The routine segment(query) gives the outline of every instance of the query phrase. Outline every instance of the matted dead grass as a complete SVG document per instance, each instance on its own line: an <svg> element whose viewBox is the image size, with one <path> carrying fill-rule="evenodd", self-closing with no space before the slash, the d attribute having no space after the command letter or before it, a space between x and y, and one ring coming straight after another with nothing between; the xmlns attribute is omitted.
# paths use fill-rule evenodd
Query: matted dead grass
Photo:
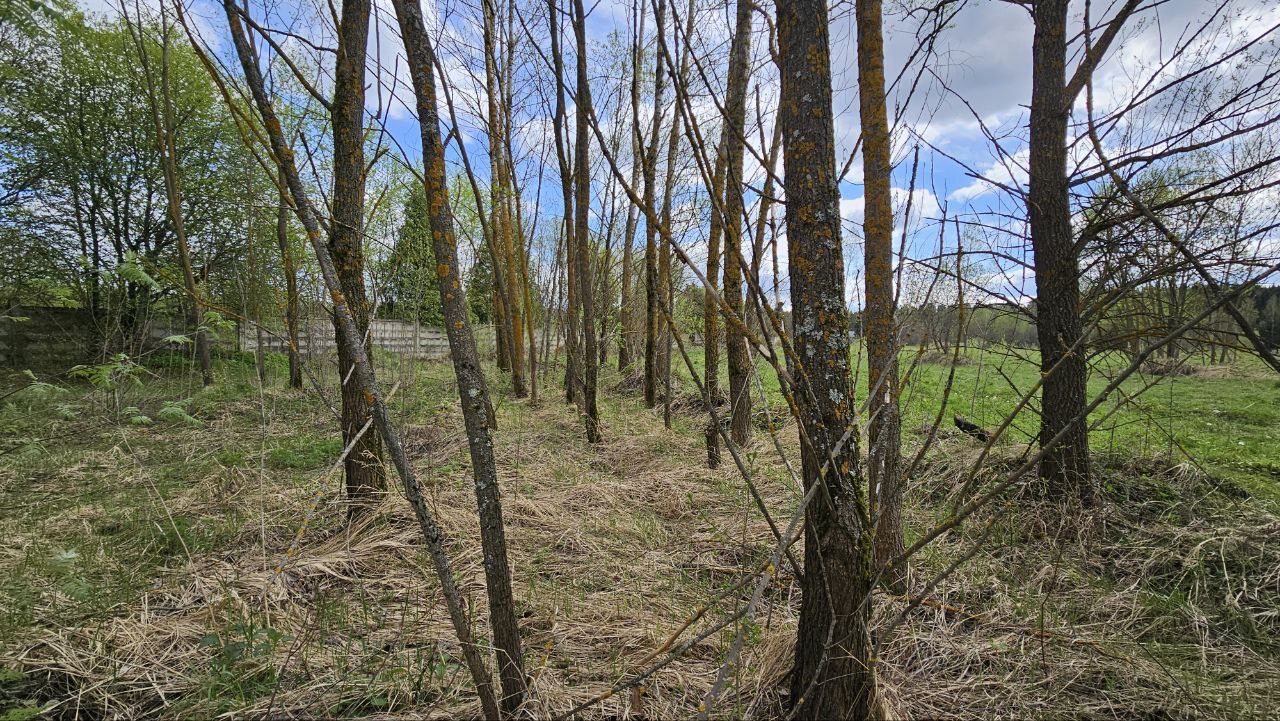
<svg viewBox="0 0 1280 721"><path fill-rule="evenodd" d="M1105 465L1108 504L1084 517L1011 497L988 544L958 573L941 584L885 644L880 667L887 707L899 717L1231 715L1280 709L1276 598L1280 598L1280 523L1246 502L1228 497L1187 468ZM475 718L477 705L410 510L396 493L377 513L352 527L343 526L341 505L316 490L334 490L337 479L283 484L268 469L235 467L208 472L164 500L169 513L203 520L240 519L227 539L172 562L136 600L105 615L34 628L0 659L36 680L52 718L280 717ZM563 713L633 672L687 620L750 571L772 549L772 538L731 463L714 473L703 468L702 422L688 415L671 432L633 396L603 395L606 442L593 447L583 442L580 420L558 399L501 402L497 445L508 537L532 691L528 711L537 718ZM406 420L405 439L448 540L456 575L483 643L487 609L467 454L456 407L444 402L424 417ZM713 715L774 718L783 712L800 596L792 575L784 568L754 622L737 676ZM725 655L733 628L696 645L637 692L615 695L582 714L590 718L681 718L695 714ZM976 447L968 437L944 434L909 494L908 526L921 530L942 516ZM763 442L749 454L766 503L785 519L799 497ZM916 559L916 587L964 553L993 515L984 513ZM117 458L92 473L129 471L119 482L146 485L146 458ZM87 504L70 507L47 523L86 525L104 522L102 508ZM902 610L907 599L879 595L874 613L879 627ZM686 636L746 602L745 591L713 608ZM244 443L229 417L260 408L227 411L224 443ZM266 434L288 435L297 420L268 423ZM40 531L4 525L20 545ZM174 446L208 442L194 430ZM998 449L995 468L1009 461L1016 449ZM794 451L794 427L779 432ZM45 603L61 603L54 588Z"/></svg>

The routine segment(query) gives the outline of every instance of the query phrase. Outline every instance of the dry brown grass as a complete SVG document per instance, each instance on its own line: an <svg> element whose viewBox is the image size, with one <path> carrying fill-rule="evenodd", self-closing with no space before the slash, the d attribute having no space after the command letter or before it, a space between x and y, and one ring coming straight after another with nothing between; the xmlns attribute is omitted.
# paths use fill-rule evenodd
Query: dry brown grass
<svg viewBox="0 0 1280 721"><path fill-rule="evenodd" d="M1109 504L1088 516L1063 515L1058 509L1010 499L990 543L958 574L944 582L886 643L880 666L887 706L898 717L1214 715L1225 709L1270 713L1280 706L1276 601L1280 594L1280 530L1274 518L1216 492L1210 481L1186 470L1106 466ZM193 477L184 492L166 495L167 514L201 519L242 518L231 536L170 564L136 600L102 615L34 627L1 659L37 681L54 717L235 716L418 718L474 717L478 710L411 513L395 493L377 514L348 529L337 522L344 510L328 497L309 515L316 488L335 487L336 479L282 484L271 469L234 467ZM537 404L501 402L497 447L517 600L521 607L534 717L561 714L632 672L694 614L766 556L773 541L731 464L714 473L703 468L702 420L683 413L672 433L631 394L602 396L605 442L593 448L583 441L580 419L556 397ZM449 541L455 568L483 641L487 607L465 445L455 405L445 402L406 422L406 440ZM794 639L799 588L784 570L758 617L733 686L717 706L716 716L774 717L781 712ZM703 641L636 693L614 695L585 714L593 718L677 718L691 716L712 683L733 629ZM919 531L940 518L976 445L962 435L944 434L909 496L908 525ZM776 516L789 514L799 496L763 442L753 454L758 485ZM990 516L981 516L916 559L915 578L923 581L966 551ZM244 443L257 437L234 421L262 414L255 401L239 401L212 421L226 433L220 443ZM84 503L47 521L60 526L101 522L102 508ZM133 468L120 482L146 484L147 458L116 457L110 474ZM220 662L219 649L246 636L262 651ZM879 624L902 610L905 599L880 596L874 612ZM746 590L709 612L687 635L745 602ZM186 454L209 437L185 430L173 443ZM268 423L267 435L288 435L298 428L296 419ZM42 531L4 527L29 543ZM312 527L295 543L296 529L310 517ZM793 426L780 434L794 448ZM998 449L997 465L1016 450ZM316 409L311 422L328 422Z"/></svg>

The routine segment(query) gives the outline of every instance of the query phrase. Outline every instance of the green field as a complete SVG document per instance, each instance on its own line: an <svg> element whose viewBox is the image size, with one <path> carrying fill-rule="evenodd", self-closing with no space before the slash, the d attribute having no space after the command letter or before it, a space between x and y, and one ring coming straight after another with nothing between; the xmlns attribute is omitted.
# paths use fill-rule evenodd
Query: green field
<svg viewBox="0 0 1280 721"><path fill-rule="evenodd" d="M1130 377L1090 416L1092 453L1156 459L1173 464L1190 462L1212 476L1230 482L1280 508L1280 378L1259 360L1247 356L1234 365L1206 367L1187 363L1188 375L1161 377L1138 373ZM958 358L949 394L945 392L952 367L951 356L908 349L901 351L900 366L909 375L902 396L904 429L908 434L934 424L945 396L944 424L949 427L954 413L994 430L1034 387L1040 375L1034 350L966 348ZM1027 409L1014 420L1006 434L1007 444L1034 443L1038 420L1038 401L1034 397ZM1096 362L1088 383L1090 401L1105 390L1112 376L1124 368L1119 358ZM774 371L766 361L757 363L762 385L773 406L784 404ZM865 355L856 347L861 397L865 397L867 377ZM673 371L687 384L690 373L678 354L673 359ZM703 359L701 348L689 348L690 359L701 376ZM727 388L727 370L721 365L721 388Z"/></svg>

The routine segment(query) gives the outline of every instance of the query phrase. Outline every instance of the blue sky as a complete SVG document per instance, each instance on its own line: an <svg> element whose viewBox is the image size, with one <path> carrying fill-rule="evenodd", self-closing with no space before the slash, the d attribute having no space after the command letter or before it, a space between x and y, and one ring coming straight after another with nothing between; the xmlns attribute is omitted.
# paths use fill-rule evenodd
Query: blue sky
<svg viewBox="0 0 1280 721"><path fill-rule="evenodd" d="M887 3L885 23L887 75L907 74L889 99L896 112L894 198L900 214L906 205L914 156L919 153L912 219L906 223L908 256L921 260L935 254L939 243L953 251L960 236L952 225L939 230L941 214L994 224L1004 210L1016 214L1018 199L986 181L1018 187L1025 183L1026 106L1030 97L1031 18L1025 7L998 0L967 0L941 34L926 68L907 62L920 47L922 13L904 14L897 3ZM1174 56L1182 34L1211 17L1222 47L1268 30L1272 36L1263 48L1275 53L1274 25L1280 21L1280 4L1259 0L1230 0L1225 12L1207 0L1170 0L1138 13L1095 78L1100 109L1121 106L1146 79L1161 76L1160 64ZM459 105L461 133L474 170L484 179L488 164L482 125L474 110L483 106L481 89L476 86L480 48L476 7L468 1L424 2L424 14L435 27L446 78ZM371 46L369 109L413 163L418 160L419 132L404 81L407 76L389 0L377 0ZM858 134L853 3L841 2L832 9L831 32L838 166L843 166ZM530 178L551 142L547 114L531 78L548 74L538 54L526 49L518 66L517 93L522 99L515 142ZM604 94L610 86L606 44L611 32L630 38L630 4L603 0L589 9L592 87L601 121L609 121ZM256 17L332 46L326 5L315 0L251 3ZM723 82L720 62L729 34L732 5L703 3L695 22L695 44L715 93ZM860 157L839 185L849 241L846 251L850 303L858 306L861 203ZM768 138L776 96L775 74L765 50L765 23L756 15L752 99L758 92L765 113L756 119L753 102L748 124L763 123ZM982 282L1002 295L1021 302L1034 293L1034 277L1014 263L990 263ZM229 50L220 5L196 0L191 12L216 53ZM560 214L560 194L552 155L538 203L545 217ZM710 133L717 114L697 71L692 80L696 111ZM1005 234L988 229L984 241L1012 251L1019 247L1020 225L1002 218ZM545 38L545 3L526 5L524 20ZM680 175L687 189L700 184L700 178L686 150ZM1115 1L1088 5L1094 23L1114 12ZM701 229L690 226L682 238L696 258ZM764 173L748 152L748 180L758 188ZM1072 6L1072 33L1083 28L1085 2ZM597 205L609 174L601 167L595 171ZM90 0L88 7L110 9L110 0ZM566 57L566 72L573 76L573 57ZM451 161L459 165L457 145L451 149ZM285 45L301 52L302 46L285 38ZM653 111L646 97L644 113ZM675 1L683 17L685 4ZM1084 117L1080 105L1074 119Z"/></svg>

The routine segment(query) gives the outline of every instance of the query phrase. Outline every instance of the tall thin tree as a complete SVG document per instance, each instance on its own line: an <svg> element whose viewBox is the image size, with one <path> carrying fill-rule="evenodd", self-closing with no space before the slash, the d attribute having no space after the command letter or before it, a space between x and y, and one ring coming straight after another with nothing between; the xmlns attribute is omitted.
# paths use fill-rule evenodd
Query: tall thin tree
<svg viewBox="0 0 1280 721"><path fill-rule="evenodd" d="M903 552L901 520L902 481L899 469L901 455L898 364L895 315L896 300L893 285L893 213L891 195L891 141L886 106L881 0L856 0L857 48L860 117L862 130L865 207L864 220L864 336L867 342L869 395L868 478L872 517L877 519L875 553L878 563L894 559ZM899 592L905 591L905 566L896 566L890 570L889 585Z"/></svg>
<svg viewBox="0 0 1280 721"><path fill-rule="evenodd" d="M152 68L140 8L136 6L134 19L130 19L127 4L122 1L121 8L138 53L158 147L161 157L167 204L167 212L177 245L185 293L186 324L194 336L195 348L204 387L214 383L210 340L202 315L203 307L193 265L185 224L182 187L177 164L176 133L170 74L170 34L165 7L161 4L160 66L158 79Z"/></svg>
<svg viewBox="0 0 1280 721"><path fill-rule="evenodd" d="M620 324L621 329L618 348L618 370L625 371L632 364L636 348L636 315L634 307L634 239L639 217L638 207L629 203L624 231L621 277ZM630 100L632 109L630 138L631 158L631 187L638 187L643 161L643 154L640 106L640 83L643 52L641 44L644 33L645 0L632 0L632 25L633 29L629 80Z"/></svg>
<svg viewBox="0 0 1280 721"><path fill-rule="evenodd" d="M716 151L715 166L709 190L712 200L711 204L707 256L705 270L704 307L704 389L705 401L710 408L719 404L721 393L719 383L721 335L720 330L720 308L718 298L718 283L721 265L721 246L724 228L723 203L723 193L725 169L725 140L723 134ZM705 434L708 468L718 468L721 460L719 430L717 418L709 418Z"/></svg>
<svg viewBox="0 0 1280 721"><path fill-rule="evenodd" d="M567 402L581 404L581 377L579 373L580 360L578 354L580 335L578 321L578 285L575 272L576 258L573 171L568 147L563 48L559 21L560 13L556 0L548 0L551 53L556 84L556 106L552 124L560 172L563 209L561 243L563 249L566 297L565 313L565 347L566 351L565 394Z"/></svg>
<svg viewBox="0 0 1280 721"><path fill-rule="evenodd" d="M292 198L294 211L305 229L327 291L332 299L335 321L349 346L355 350L352 378L370 401L373 424L385 443L424 536L462 653L480 699L483 717L496 720L500 714L488 672L479 653L444 544L443 535L423 497L420 486L389 413L373 367L344 294L334 260L324 240L324 232L296 166L294 153L285 138L254 52L249 43L235 0L223 0L223 7L239 63L266 132L271 151ZM471 338L470 355L464 342L451 348L456 371L461 362L474 371L467 377L480 379L475 394L469 393L460 378L460 394L469 430L475 428L480 432L469 435L475 467L486 446L492 459L491 441L485 425L487 396L466 317L465 296L460 293L447 299L446 310L461 323L448 325L449 340ZM431 181L443 188L444 166L434 102L434 79L428 63L425 70L411 66L416 87L430 87L429 105L419 104L420 117L431 124L431 136L424 128L423 135L436 142L423 144ZM416 40L409 57L421 60L420 44L428 42L417 5L403 9L414 32L404 32L407 47ZM437 244L437 259L449 270L441 284L457 280L456 254L444 255ZM491 618L497 644L505 637L497 632L498 624L514 624L514 612ZM444 248L456 251L456 245L449 242L453 229L442 222L432 230L444 237ZM495 481L488 486L493 502L480 510L497 511L498 529L501 521ZM179 16L189 37L193 34L178 5ZM213 62L201 57L210 74L216 72ZM487 521L492 524L493 514L481 522L483 539ZM492 558L485 547L486 571ZM431 115L423 115L424 107L430 107ZM494 592L490 591L491 616ZM424 74L427 85L421 85Z"/></svg>
<svg viewBox="0 0 1280 721"><path fill-rule="evenodd" d="M582 0L574 0L573 21L577 55L577 82L575 104L576 125L575 166L574 232L577 253L575 272L579 286L578 299L581 306L582 332L582 348L581 369L583 380L583 404L587 440L595 444L601 440L597 402L597 382L599 370L594 317L594 296L592 278L592 247L590 241L588 221L591 175L589 165L591 93L587 69L586 15Z"/></svg>
<svg viewBox="0 0 1280 721"><path fill-rule="evenodd" d="M659 229L653 220L658 217L656 170L662 118L665 73L661 72L655 60L653 106L648 141L645 150L642 170L646 208L645 283L646 304L645 321L643 390L645 407L654 408L657 402L660 361L658 348L661 325L658 248L657 237ZM666 0L656 0L655 24L657 37L661 38L665 30Z"/></svg>
<svg viewBox="0 0 1280 721"><path fill-rule="evenodd" d="M281 257L286 293L285 318L288 347L289 377L288 384L290 388L299 389L303 388L299 338L299 303L296 266L292 244L289 237L289 220L290 206L288 200L288 193L282 172L277 175L279 194L276 223L276 238Z"/></svg>
<svg viewBox="0 0 1280 721"><path fill-rule="evenodd" d="M754 4L749 0L737 0L734 37L732 42L725 105L725 169L723 230L724 234L723 293L730 312L744 321L743 275L746 268L742 252L743 230L743 160L745 145L746 96L751 50L751 29ZM725 324L726 353L729 377L729 398L731 410L731 440L741 447L749 441L751 433L751 394L749 380L752 371L747 342L740 325L731 321Z"/></svg>
<svg viewBox="0 0 1280 721"><path fill-rule="evenodd" d="M475 482L474 487L478 507L490 619L502 688L502 709L509 715L522 705L526 692L523 653L511 584L500 490L488 414L490 406L488 388L478 359L474 335L468 318L466 293L461 283L452 211L449 202L443 143L440 135L434 66L437 59L416 0L395 0L394 6L404 41L415 92L425 166L424 181L440 294L452 361L462 406Z"/></svg>

